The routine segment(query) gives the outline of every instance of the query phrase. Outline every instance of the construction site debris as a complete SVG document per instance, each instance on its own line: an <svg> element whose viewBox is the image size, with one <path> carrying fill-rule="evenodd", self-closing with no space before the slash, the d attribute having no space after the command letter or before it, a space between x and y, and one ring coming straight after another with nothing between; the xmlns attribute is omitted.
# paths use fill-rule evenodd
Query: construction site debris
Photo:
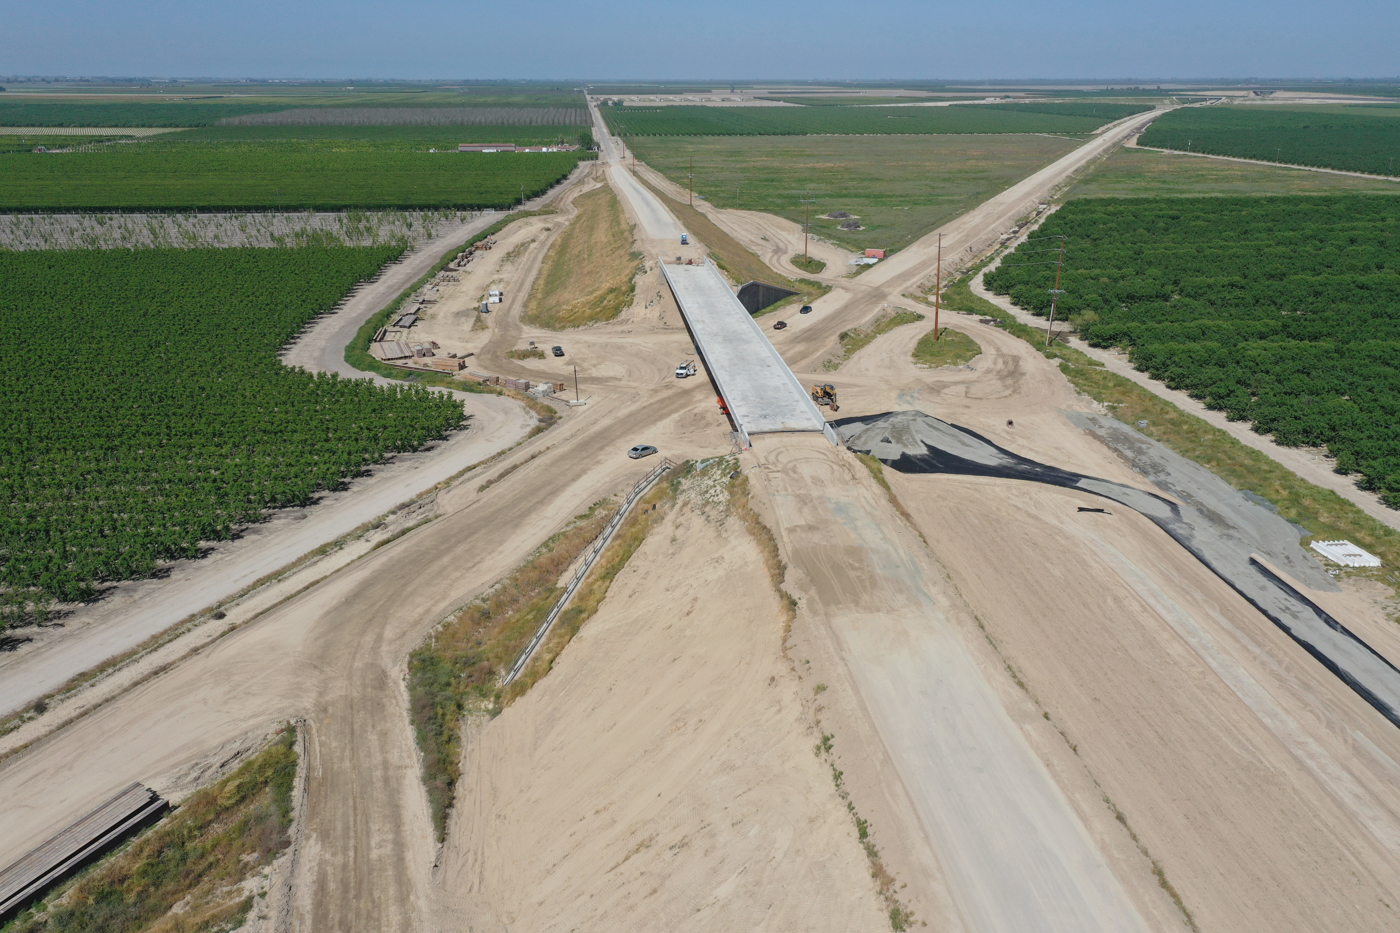
<svg viewBox="0 0 1400 933"><path fill-rule="evenodd" d="M0 872L0 923L4 922L54 884L62 880L138 830L157 820L168 808L168 803L152 790L139 783L133 783L24 855Z"/></svg>
<svg viewBox="0 0 1400 933"><path fill-rule="evenodd" d="M372 343L370 347L371 355L383 361L387 361L408 358L414 356L412 348L405 342L392 340Z"/></svg>
<svg viewBox="0 0 1400 933"><path fill-rule="evenodd" d="M1310 548L1334 563L1349 567L1379 567L1382 563L1379 558L1347 540L1335 540L1331 541L1316 541L1309 544Z"/></svg>

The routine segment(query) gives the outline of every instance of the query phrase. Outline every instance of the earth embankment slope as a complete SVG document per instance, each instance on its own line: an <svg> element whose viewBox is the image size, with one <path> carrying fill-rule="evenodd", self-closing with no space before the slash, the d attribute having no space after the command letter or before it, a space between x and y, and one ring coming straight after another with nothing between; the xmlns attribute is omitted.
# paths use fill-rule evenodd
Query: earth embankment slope
<svg viewBox="0 0 1400 933"><path fill-rule="evenodd" d="M812 747L819 741L804 721L800 682L782 652L782 617L760 553L736 516L726 514L727 478L712 467L709 494L687 499L654 531L615 582L597 616L581 631L547 677L500 716L468 731L458 798L437 877L447 917L474 917L470 928L694 930L742 929L869 930L888 928L850 817Z"/></svg>

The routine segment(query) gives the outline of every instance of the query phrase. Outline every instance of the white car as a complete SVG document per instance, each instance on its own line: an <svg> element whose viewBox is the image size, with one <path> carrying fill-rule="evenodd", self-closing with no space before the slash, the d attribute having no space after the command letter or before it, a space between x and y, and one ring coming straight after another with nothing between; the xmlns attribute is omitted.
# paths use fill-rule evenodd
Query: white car
<svg viewBox="0 0 1400 933"><path fill-rule="evenodd" d="M698 371L694 362L688 361L678 365L675 371L675 378L681 379L696 375Z"/></svg>

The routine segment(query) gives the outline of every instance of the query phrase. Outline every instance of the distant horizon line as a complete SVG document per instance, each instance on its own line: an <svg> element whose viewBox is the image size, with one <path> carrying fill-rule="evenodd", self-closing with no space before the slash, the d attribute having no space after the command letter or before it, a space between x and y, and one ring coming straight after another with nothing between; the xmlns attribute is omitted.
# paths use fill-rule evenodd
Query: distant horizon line
<svg viewBox="0 0 1400 933"><path fill-rule="evenodd" d="M1260 77L1256 76L1201 78L1173 77L1126 77L1104 78L1067 77L1049 78L818 78L590 78L487 78L299 77L103 75L14 75L0 76L0 82L21 83L114 83L118 82L190 84L211 83L253 84L396 84L454 86L501 85L506 86L553 85L566 84L584 88L597 85L704 86L740 85L761 87L766 85L849 86L971 87L986 86L1106 85L1137 85L1234 86L1296 84L1352 84L1375 85L1400 84L1400 76L1374 77L1320 76L1288 77Z"/></svg>

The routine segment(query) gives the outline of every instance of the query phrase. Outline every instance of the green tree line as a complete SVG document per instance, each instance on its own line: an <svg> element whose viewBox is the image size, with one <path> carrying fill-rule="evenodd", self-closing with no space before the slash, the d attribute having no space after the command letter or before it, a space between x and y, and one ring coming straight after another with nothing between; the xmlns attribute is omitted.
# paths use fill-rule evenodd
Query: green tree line
<svg viewBox="0 0 1400 933"><path fill-rule="evenodd" d="M1071 316L1090 345L1127 347L1134 366L1284 444L1327 447L1340 473L1360 473L1359 486L1379 492L1388 506L1400 509L1400 199L1383 196L1155 199L1086 199L1069 202L985 279L990 288L1040 315L1049 312L1058 236L1067 238L1058 314Z"/></svg>

